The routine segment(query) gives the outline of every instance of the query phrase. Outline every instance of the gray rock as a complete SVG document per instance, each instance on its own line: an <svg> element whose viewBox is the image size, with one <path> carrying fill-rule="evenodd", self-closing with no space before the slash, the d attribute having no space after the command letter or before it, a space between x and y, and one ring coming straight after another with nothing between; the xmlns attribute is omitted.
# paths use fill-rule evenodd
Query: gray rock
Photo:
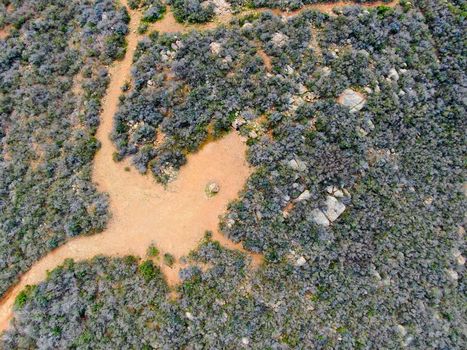
<svg viewBox="0 0 467 350"><path fill-rule="evenodd" d="M329 220L331 222L335 221L345 210L346 206L335 198L335 197L331 196L327 196L326 201L326 209L324 213Z"/></svg>
<svg viewBox="0 0 467 350"><path fill-rule="evenodd" d="M296 159L293 159L288 162L288 166L293 170L302 172L306 170L307 168L306 163L300 160Z"/></svg>
<svg viewBox="0 0 467 350"><path fill-rule="evenodd" d="M314 209L311 213L312 220L318 224L326 227L330 225L330 223L326 216L324 214L320 209Z"/></svg>
<svg viewBox="0 0 467 350"><path fill-rule="evenodd" d="M296 202L300 202L308 200L311 198L311 192L310 194L309 190L306 190L298 196L294 201Z"/></svg>
<svg viewBox="0 0 467 350"><path fill-rule="evenodd" d="M397 81L399 80L399 75L395 68L391 68L389 72L388 77L390 80Z"/></svg>

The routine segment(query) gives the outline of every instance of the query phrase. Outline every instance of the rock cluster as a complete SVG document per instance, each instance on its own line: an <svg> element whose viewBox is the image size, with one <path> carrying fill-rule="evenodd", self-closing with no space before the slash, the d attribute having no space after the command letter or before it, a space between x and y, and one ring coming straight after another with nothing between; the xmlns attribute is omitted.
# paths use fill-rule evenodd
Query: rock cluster
<svg viewBox="0 0 467 350"><path fill-rule="evenodd" d="M328 226L338 218L345 210L347 206L343 203L343 199L350 198L350 195L347 190L338 188L334 186L329 186L327 189L328 194L325 202L323 208L314 209L311 213L313 221L320 225L324 226Z"/></svg>

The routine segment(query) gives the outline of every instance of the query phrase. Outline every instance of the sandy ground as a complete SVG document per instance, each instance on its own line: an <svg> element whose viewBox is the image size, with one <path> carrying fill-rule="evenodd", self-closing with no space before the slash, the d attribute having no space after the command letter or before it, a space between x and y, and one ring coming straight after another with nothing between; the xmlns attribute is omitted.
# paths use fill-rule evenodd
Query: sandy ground
<svg viewBox="0 0 467 350"><path fill-rule="evenodd" d="M0 39L6 39L8 36L10 32L11 26L5 26L4 28L0 29Z"/></svg>
<svg viewBox="0 0 467 350"><path fill-rule="evenodd" d="M263 61L267 72L270 72L272 69L272 62L270 57L266 54L264 50L260 49L258 49L258 55L260 56Z"/></svg>
<svg viewBox="0 0 467 350"><path fill-rule="evenodd" d="M130 71L134 52L140 36L136 32L141 14L130 11L131 18L127 52L123 60L115 63L110 69L111 82L103 102L103 111L101 115L101 123L96 136L103 145L96 155L93 168L93 179L99 190L109 193L111 218L105 231L101 234L73 239L45 256L20 278L20 282L9 290L0 302L0 332L6 329L12 316L12 306L17 295L27 284L37 284L46 278L46 273L62 263L67 258L72 258L78 261L92 258L97 255L118 256L133 255L144 257L148 246L153 242L159 248L162 254L168 252L175 256L177 260L195 247L203 237L205 231L210 230L214 232L213 238L226 247L242 249L217 231L219 216L225 212L227 204L238 196L251 172L245 159L246 144L234 131L218 141L208 143L197 153L189 156L187 164L181 169L177 179L166 188L156 183L150 175L142 176L131 167L128 160L118 163L112 161L112 155L115 149L109 138L112 128L114 115L118 108L120 89L124 82L131 79ZM215 22L204 25L188 26L177 23L169 10L161 21L153 24L150 29L162 32L181 32L214 28L221 23L227 23L231 17L227 15L219 18ZM170 285L177 284L180 265L178 261L173 268L160 265ZM220 193L208 199L204 190L208 181L217 181L220 186ZM327 12L346 3L335 3L331 5L322 4L306 6ZM251 254L254 266L261 262L261 255ZM292 15L297 12L278 13L282 15ZM131 171L126 171L124 167L130 167Z"/></svg>

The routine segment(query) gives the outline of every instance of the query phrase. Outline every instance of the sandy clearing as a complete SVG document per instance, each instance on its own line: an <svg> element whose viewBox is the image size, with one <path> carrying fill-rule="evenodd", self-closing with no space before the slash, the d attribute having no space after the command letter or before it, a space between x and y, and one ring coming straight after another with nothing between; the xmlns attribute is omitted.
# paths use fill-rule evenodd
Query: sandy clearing
<svg viewBox="0 0 467 350"><path fill-rule="evenodd" d="M99 190L109 194L112 217L104 233L91 236L79 237L56 249L34 264L30 270L22 276L19 283L7 292L0 302L0 332L6 329L12 316L13 303L19 292L28 284L36 284L44 280L48 271L63 263L65 259L72 258L78 261L89 259L97 255L122 256L130 254L144 257L148 246L153 242L159 247L162 253L169 252L178 258L186 254L197 245L207 229L214 232L213 238L220 241L224 246L243 250L240 245L235 244L218 232L218 218L225 210L228 203L237 197L251 171L245 160L246 144L236 133L231 133L220 140L206 144L198 153L189 156L187 164L182 168L176 181L170 184L167 189L156 183L151 176L142 176L132 168L128 160L116 164L111 158L115 148L109 138L113 124L113 117L118 107L121 86L131 78L130 70L137 43L141 37L136 30L140 22L141 13L130 11L131 19L129 28L127 53L122 61L116 62L110 69L111 81L103 105L100 124L96 136L102 144L101 149L97 152L93 166L93 179ZM227 15L219 18L214 22L203 25L184 25L177 23L169 9L161 21L151 25L150 29L162 32L185 32L191 30L213 29L220 24L228 23L232 17ZM177 263L172 269L162 264L161 268L171 285L178 283L178 271L181 266ZM208 199L204 191L206 183L213 180L220 184L221 189L218 195ZM327 13L335 7L350 5L347 3L307 5L304 9L317 9ZM286 12L273 10L276 14L290 16L300 11ZM261 255L250 254L255 265L260 263ZM382 2L362 5L368 7L379 6ZM397 1L383 5L394 6ZM268 9L258 9L257 11L271 11ZM126 171L125 167L131 167L131 171Z"/></svg>

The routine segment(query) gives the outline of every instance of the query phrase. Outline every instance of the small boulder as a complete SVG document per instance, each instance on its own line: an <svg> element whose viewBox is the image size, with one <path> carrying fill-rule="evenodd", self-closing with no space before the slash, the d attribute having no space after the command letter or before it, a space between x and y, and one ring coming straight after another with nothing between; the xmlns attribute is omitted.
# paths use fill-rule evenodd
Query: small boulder
<svg viewBox="0 0 467 350"><path fill-rule="evenodd" d="M209 45L210 47L210 49L213 54L218 55L220 52L222 47L220 43L214 42L213 42Z"/></svg>
<svg viewBox="0 0 467 350"><path fill-rule="evenodd" d="M282 47L287 43L289 39L288 36L280 32L276 32L278 33L273 34L272 39L271 39L274 46L278 47Z"/></svg>
<svg viewBox="0 0 467 350"><path fill-rule="evenodd" d="M207 184L206 187L205 191L208 197L211 197L215 195L220 191L220 187L219 184L213 181Z"/></svg>
<svg viewBox="0 0 467 350"><path fill-rule="evenodd" d="M302 256L298 258L295 263L295 266L300 267L306 264L306 259Z"/></svg>
<svg viewBox="0 0 467 350"><path fill-rule="evenodd" d="M395 68L391 68L388 75L388 79L392 80L393 81L398 81L399 79L399 75Z"/></svg>
<svg viewBox="0 0 467 350"><path fill-rule="evenodd" d="M306 190L300 194L294 201L296 202L300 202L308 200L311 198L311 192L310 194L309 190Z"/></svg>
<svg viewBox="0 0 467 350"><path fill-rule="evenodd" d="M311 217L314 222L318 224L326 227L330 225L330 223L326 216L324 214L320 209L314 209L311 213Z"/></svg>
<svg viewBox="0 0 467 350"><path fill-rule="evenodd" d="M355 91L351 89L347 89L339 96L338 101L340 104L349 108L351 113L357 112L363 108L366 102L365 98L362 94Z"/></svg>
<svg viewBox="0 0 467 350"><path fill-rule="evenodd" d="M464 265L465 263L465 258L461 255L459 255L456 259L458 265Z"/></svg>
<svg viewBox="0 0 467 350"><path fill-rule="evenodd" d="M306 170L307 168L306 163L300 160L296 159L293 159L288 162L288 166L292 169L296 171L302 172Z"/></svg>
<svg viewBox="0 0 467 350"><path fill-rule="evenodd" d="M448 277L450 280L455 282L456 281L459 279L459 273L458 275L457 271L450 269L449 268L446 272Z"/></svg>
<svg viewBox="0 0 467 350"><path fill-rule="evenodd" d="M326 209L324 213L329 220L331 222L335 221L345 210L346 206L335 198L335 197L331 196L327 196L326 201Z"/></svg>
<svg viewBox="0 0 467 350"><path fill-rule="evenodd" d="M403 325L399 324L396 327L397 332L403 337L405 337L407 335L407 331L405 327Z"/></svg>

